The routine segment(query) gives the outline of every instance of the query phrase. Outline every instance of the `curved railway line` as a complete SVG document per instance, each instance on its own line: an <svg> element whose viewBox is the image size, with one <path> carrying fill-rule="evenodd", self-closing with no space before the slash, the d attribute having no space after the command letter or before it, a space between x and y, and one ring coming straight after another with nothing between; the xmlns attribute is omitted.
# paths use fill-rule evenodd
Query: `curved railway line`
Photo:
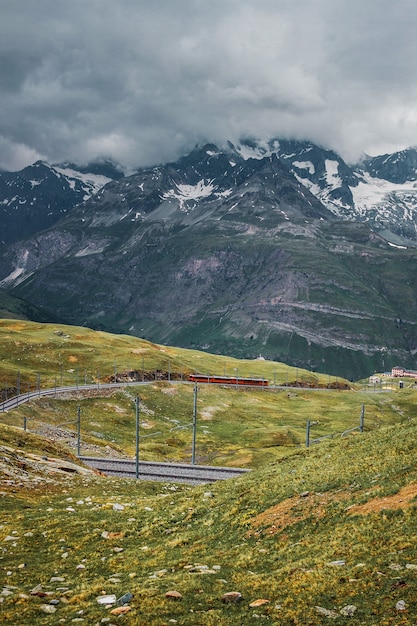
<svg viewBox="0 0 417 626"><path fill-rule="evenodd" d="M136 465L136 460L80 456L79 459L85 463L109 476L116 476L146 480L185 483L195 485L214 482L239 476L251 470L240 468L232 468L211 466L191 465L176 463L164 463L140 461ZM15 396L0 403L0 412L7 412L33 399L48 396L55 396L59 394L116 388L121 387L151 384L152 380L143 382L109 383L55 387L47 389L40 389Z"/></svg>
<svg viewBox="0 0 417 626"><path fill-rule="evenodd" d="M157 480L161 481L187 483L195 485L223 480L239 476L251 470L240 468L233 468L210 466L204 466L192 464L146 462L133 460L109 458L89 457L79 456L80 460L107 475L135 478L146 480ZM90 391L97 391L116 388L151 384L155 381L135 381L133 382L99 383L69 386L57 386L19 394L0 403L0 412L7 412L33 399L48 396L55 396L60 394ZM276 385L268 387L263 386L260 388L272 390L289 389L285 386ZM216 382L199 381L198 384L222 385L220 376ZM188 384L196 384L197 381L191 382Z"/></svg>
<svg viewBox="0 0 417 626"><path fill-rule="evenodd" d="M146 382L125 383L107 383L67 386L47 388L25 393L15 396L0 403L0 412L5 412L21 405L35 398L47 396L54 396L58 394L108 389L135 385L145 385L150 383Z"/></svg>
<svg viewBox="0 0 417 626"><path fill-rule="evenodd" d="M53 396L60 394L96 390L102 390L114 388L140 386L152 384L156 381L150 380L144 381L119 382L113 383L97 383L81 385L65 386L59 386L31 391L14 396L0 403L0 412L5 412L21 405L35 398L46 396ZM285 385L274 385L264 386L259 386L263 391L290 390L295 388ZM231 384L226 385L231 388L257 388L257 386L249 384L239 383L239 385ZM222 377L218 377L218 382L198 382L199 385L221 386L226 383L220 381ZM301 387L305 391L332 391L328 388L319 388ZM196 382L183 380L179 381L170 380L171 384L196 384Z"/></svg>

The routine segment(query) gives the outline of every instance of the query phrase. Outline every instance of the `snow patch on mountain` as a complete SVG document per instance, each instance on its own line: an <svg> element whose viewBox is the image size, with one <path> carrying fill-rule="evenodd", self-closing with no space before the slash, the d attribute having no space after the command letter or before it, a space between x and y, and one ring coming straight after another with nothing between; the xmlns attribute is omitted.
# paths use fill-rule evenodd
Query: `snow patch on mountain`
<svg viewBox="0 0 417 626"><path fill-rule="evenodd" d="M325 161L326 173L326 180L328 185L333 189L341 187L342 181L339 175L339 165L338 161L326 159Z"/></svg>
<svg viewBox="0 0 417 626"><path fill-rule="evenodd" d="M234 148L241 157L246 160L251 159L255 159L259 160L273 155L278 153L280 144L278 140L271 141L258 141L255 143L245 143L245 142L235 145Z"/></svg>
<svg viewBox="0 0 417 626"><path fill-rule="evenodd" d="M82 182L86 187L83 188L90 196L98 192L103 186L112 180L106 176L88 173L87 174L68 168L53 166L53 170L59 175L61 175L67 179L71 189L75 189L75 181L78 180Z"/></svg>
<svg viewBox="0 0 417 626"><path fill-rule="evenodd" d="M299 169L307 169L310 175L314 175L315 173L315 168L314 164L310 161L293 161L292 165Z"/></svg>
<svg viewBox="0 0 417 626"><path fill-rule="evenodd" d="M20 268L17 268L1 281L0 282L0 286L5 286L9 283L19 284L16 282L20 275L21 276L25 270L26 269L22 267L18 267Z"/></svg>
<svg viewBox="0 0 417 626"><path fill-rule="evenodd" d="M388 242L388 245L391 247L399 249L405 249L403 250L407 249L407 246L398 245L391 242Z"/></svg>
<svg viewBox="0 0 417 626"><path fill-rule="evenodd" d="M75 253L75 257L82 257L91 255L95 254L99 254L103 252L104 251L106 246L101 244L97 244L96 242L90 242L87 246L80 250Z"/></svg>
<svg viewBox="0 0 417 626"><path fill-rule="evenodd" d="M181 184L175 184L174 188L164 193L162 197L164 200L173 199L178 200L181 210L187 201L210 197L217 188L214 184L212 180L207 181L201 180L196 185Z"/></svg>

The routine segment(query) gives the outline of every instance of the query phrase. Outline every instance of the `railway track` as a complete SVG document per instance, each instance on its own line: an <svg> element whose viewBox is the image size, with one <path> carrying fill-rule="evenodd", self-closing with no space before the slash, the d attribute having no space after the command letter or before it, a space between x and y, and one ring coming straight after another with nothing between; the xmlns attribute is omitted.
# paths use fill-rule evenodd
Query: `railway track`
<svg viewBox="0 0 417 626"><path fill-rule="evenodd" d="M6 400L0 403L0 412L6 412L15 408L33 399L46 396L54 396L67 393L89 391L98 391L108 389L123 387L127 387L135 385L145 385L150 383L144 382L127 383L119 382L117 383L107 383L67 386L47 388L25 393L22 393Z"/></svg>
<svg viewBox="0 0 417 626"><path fill-rule="evenodd" d="M234 478L251 471L247 469L184 464L176 463L164 463L140 461L136 468L136 460L124 459L110 459L95 457L89 457L81 456L80 460L107 475L134 478L145 480L185 483L196 485Z"/></svg>
<svg viewBox="0 0 417 626"><path fill-rule="evenodd" d="M120 382L112 383L105 383L81 384L69 386L59 386L21 393L6 400L0 402L0 412L6 412L34 399L46 396L56 396L60 394L75 392L80 393L93 390L97 391L115 388L141 386L153 384L156 381L150 380L145 381ZM259 387L265 391L290 390L294 388L284 385L272 385L265 387ZM331 391L326 388L318 389L314 388L303 387L303 391ZM222 386L222 382L212 383L203 383L197 383L201 386ZM196 384L189 381L183 380L179 381L169 381L174 384L182 383L189 384ZM239 384L237 388L251 388L253 386ZM236 388L235 385L229 384L229 388Z"/></svg>
<svg viewBox="0 0 417 626"><path fill-rule="evenodd" d="M211 466L201 466L176 463L139 462L136 468L136 460L116 459L108 459L96 457L79 457L82 461L107 475L159 481L185 483L197 485L236 477L250 470L239 468L231 468ZM7 412L33 399L48 396L55 396L66 393L116 388L150 384L150 381L130 383L107 383L67 386L58 386L46 389L39 389L35 391L19 394L0 403L0 412Z"/></svg>

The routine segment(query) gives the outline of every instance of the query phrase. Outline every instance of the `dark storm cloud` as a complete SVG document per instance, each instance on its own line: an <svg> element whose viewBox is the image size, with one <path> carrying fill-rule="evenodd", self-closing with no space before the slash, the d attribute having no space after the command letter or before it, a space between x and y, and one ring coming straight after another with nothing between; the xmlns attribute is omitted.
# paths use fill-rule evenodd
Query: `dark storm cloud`
<svg viewBox="0 0 417 626"><path fill-rule="evenodd" d="M295 3L289 0L135 0L0 0L0 168L18 168L40 157L53 162L67 160L79 162L108 156L129 166L150 164L174 158L198 142L236 140L242 136L307 138L338 150L348 159L357 159L363 151L380 152L417 144L417 5L414 0L300 0Z"/></svg>

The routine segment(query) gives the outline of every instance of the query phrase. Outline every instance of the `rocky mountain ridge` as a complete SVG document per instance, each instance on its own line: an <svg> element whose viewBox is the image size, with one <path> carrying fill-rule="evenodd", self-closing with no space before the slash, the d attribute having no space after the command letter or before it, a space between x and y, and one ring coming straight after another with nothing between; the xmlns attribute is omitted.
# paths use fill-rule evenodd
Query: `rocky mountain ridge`
<svg viewBox="0 0 417 626"><path fill-rule="evenodd" d="M5 245L26 238L51 226L77 205L87 200L103 186L112 180L123 176L119 169L110 162L93 163L88 166L81 167L70 164L51 165L42 161L38 161L18 172L12 172L0 171L0 244Z"/></svg>
<svg viewBox="0 0 417 626"><path fill-rule="evenodd" d="M320 147L308 142L277 140L260 149L256 144L240 146L236 149L247 157L251 154L262 159L264 154L275 154L283 161L298 180L337 217L354 221L366 222L395 244L416 245L417 237L417 151L414 147L400 152L373 157L365 156L356 164L348 164L333 151Z"/></svg>

